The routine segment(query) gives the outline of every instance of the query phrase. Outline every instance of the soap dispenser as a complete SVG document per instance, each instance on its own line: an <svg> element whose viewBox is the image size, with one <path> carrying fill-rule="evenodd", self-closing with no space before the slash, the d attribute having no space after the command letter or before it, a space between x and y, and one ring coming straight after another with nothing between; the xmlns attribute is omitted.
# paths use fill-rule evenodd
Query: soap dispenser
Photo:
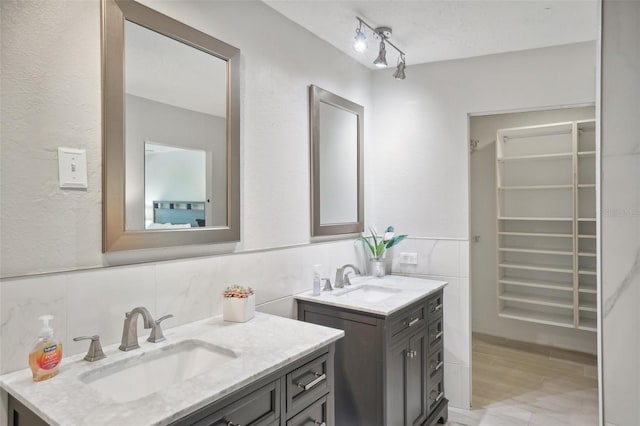
<svg viewBox="0 0 640 426"><path fill-rule="evenodd" d="M45 315L38 318L44 323L29 355L29 365L32 371L34 382L42 381L54 377L58 372L58 365L62 358L62 344L54 338L53 331L49 324L53 317L52 315Z"/></svg>

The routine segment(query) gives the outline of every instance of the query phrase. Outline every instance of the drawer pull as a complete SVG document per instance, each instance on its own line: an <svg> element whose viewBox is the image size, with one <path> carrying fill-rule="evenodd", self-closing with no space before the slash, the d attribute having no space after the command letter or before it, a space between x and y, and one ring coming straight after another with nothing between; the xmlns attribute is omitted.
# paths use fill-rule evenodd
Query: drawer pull
<svg viewBox="0 0 640 426"><path fill-rule="evenodd" d="M406 323L408 327L410 327L414 325L420 321L420 318L416 318L411 320Z"/></svg>
<svg viewBox="0 0 640 426"><path fill-rule="evenodd" d="M298 382L297 386L304 389L306 391L314 387L321 382L325 380L326 380L326 374L313 373L317 377L312 381L307 384L299 383Z"/></svg>
<svg viewBox="0 0 640 426"><path fill-rule="evenodd" d="M442 397L444 396L444 392L440 392L435 398L431 398L435 403L439 402ZM435 393L435 391L432 391L431 394Z"/></svg>
<svg viewBox="0 0 640 426"><path fill-rule="evenodd" d="M436 312L442 309L443 308L443 304L441 303L432 308L431 312Z"/></svg>
<svg viewBox="0 0 640 426"><path fill-rule="evenodd" d="M231 422L233 421L228 421L227 426L242 426L239 424Z"/></svg>
<svg viewBox="0 0 640 426"><path fill-rule="evenodd" d="M326 426L326 423L325 422L321 422L316 420L312 421L315 422L312 424L316 425L321 426Z"/></svg>
<svg viewBox="0 0 640 426"><path fill-rule="evenodd" d="M411 351L407 351L406 354L408 358L413 358L417 355L417 351L415 350L409 350Z"/></svg>
<svg viewBox="0 0 640 426"><path fill-rule="evenodd" d="M437 340L440 339L443 335L443 331L440 331L435 334L432 333L433 340Z"/></svg>
<svg viewBox="0 0 640 426"><path fill-rule="evenodd" d="M444 365L443 361L441 361L435 365L432 362L432 367L431 367L433 371L438 371Z"/></svg>

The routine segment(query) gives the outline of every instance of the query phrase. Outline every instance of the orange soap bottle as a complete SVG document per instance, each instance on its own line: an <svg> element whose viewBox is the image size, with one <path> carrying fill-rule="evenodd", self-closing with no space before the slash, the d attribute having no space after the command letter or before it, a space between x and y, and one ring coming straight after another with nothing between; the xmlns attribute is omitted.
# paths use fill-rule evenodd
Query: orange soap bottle
<svg viewBox="0 0 640 426"><path fill-rule="evenodd" d="M29 355L29 365L32 371L33 376L33 380L37 382L45 380L55 376L58 372L58 365L62 358L62 344L54 338L53 331L48 322L54 318L50 315L45 315L38 318L43 322L43 326L33 347Z"/></svg>

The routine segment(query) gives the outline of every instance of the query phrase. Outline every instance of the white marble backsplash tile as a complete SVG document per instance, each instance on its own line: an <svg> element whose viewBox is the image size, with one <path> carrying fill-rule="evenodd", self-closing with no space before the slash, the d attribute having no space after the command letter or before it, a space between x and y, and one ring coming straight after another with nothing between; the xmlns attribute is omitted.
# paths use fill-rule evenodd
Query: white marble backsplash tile
<svg viewBox="0 0 640 426"><path fill-rule="evenodd" d="M0 331L2 355L2 373L28 367L28 355L41 327L38 317L47 314L53 315L54 319L51 323L55 335L63 344L63 351L66 351L67 329L67 314L66 283L67 277L63 275L53 275L44 277L16 279L2 284Z"/></svg>
<svg viewBox="0 0 640 426"><path fill-rule="evenodd" d="M164 323L166 329L222 313L222 292L225 287L232 284L251 286L256 290L257 310L284 316L295 317L293 295L311 288L313 264L323 264L323 276L333 277L336 268L346 263L358 263L358 253L352 239L273 250L96 269L24 278L3 280L0 284L1 298L0 339L0 374L27 367L28 352L40 327L38 316L48 313L55 315L53 327L64 346L64 356L85 352L87 348L87 342L72 342L75 336L99 334L103 346L121 341L124 313L137 306L146 306L155 318L169 313L175 316ZM140 340L146 338L148 330L142 330L142 321L138 322Z"/></svg>

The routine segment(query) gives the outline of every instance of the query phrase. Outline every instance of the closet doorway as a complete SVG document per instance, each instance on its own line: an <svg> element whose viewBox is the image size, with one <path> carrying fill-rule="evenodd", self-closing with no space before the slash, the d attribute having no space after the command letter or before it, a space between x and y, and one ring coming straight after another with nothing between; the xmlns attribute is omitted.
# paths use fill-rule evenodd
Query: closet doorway
<svg viewBox="0 0 640 426"><path fill-rule="evenodd" d="M541 425L598 425L597 309L596 204L596 133L594 105L522 112L470 115L470 228L472 343L472 415L497 417L508 424Z"/></svg>

